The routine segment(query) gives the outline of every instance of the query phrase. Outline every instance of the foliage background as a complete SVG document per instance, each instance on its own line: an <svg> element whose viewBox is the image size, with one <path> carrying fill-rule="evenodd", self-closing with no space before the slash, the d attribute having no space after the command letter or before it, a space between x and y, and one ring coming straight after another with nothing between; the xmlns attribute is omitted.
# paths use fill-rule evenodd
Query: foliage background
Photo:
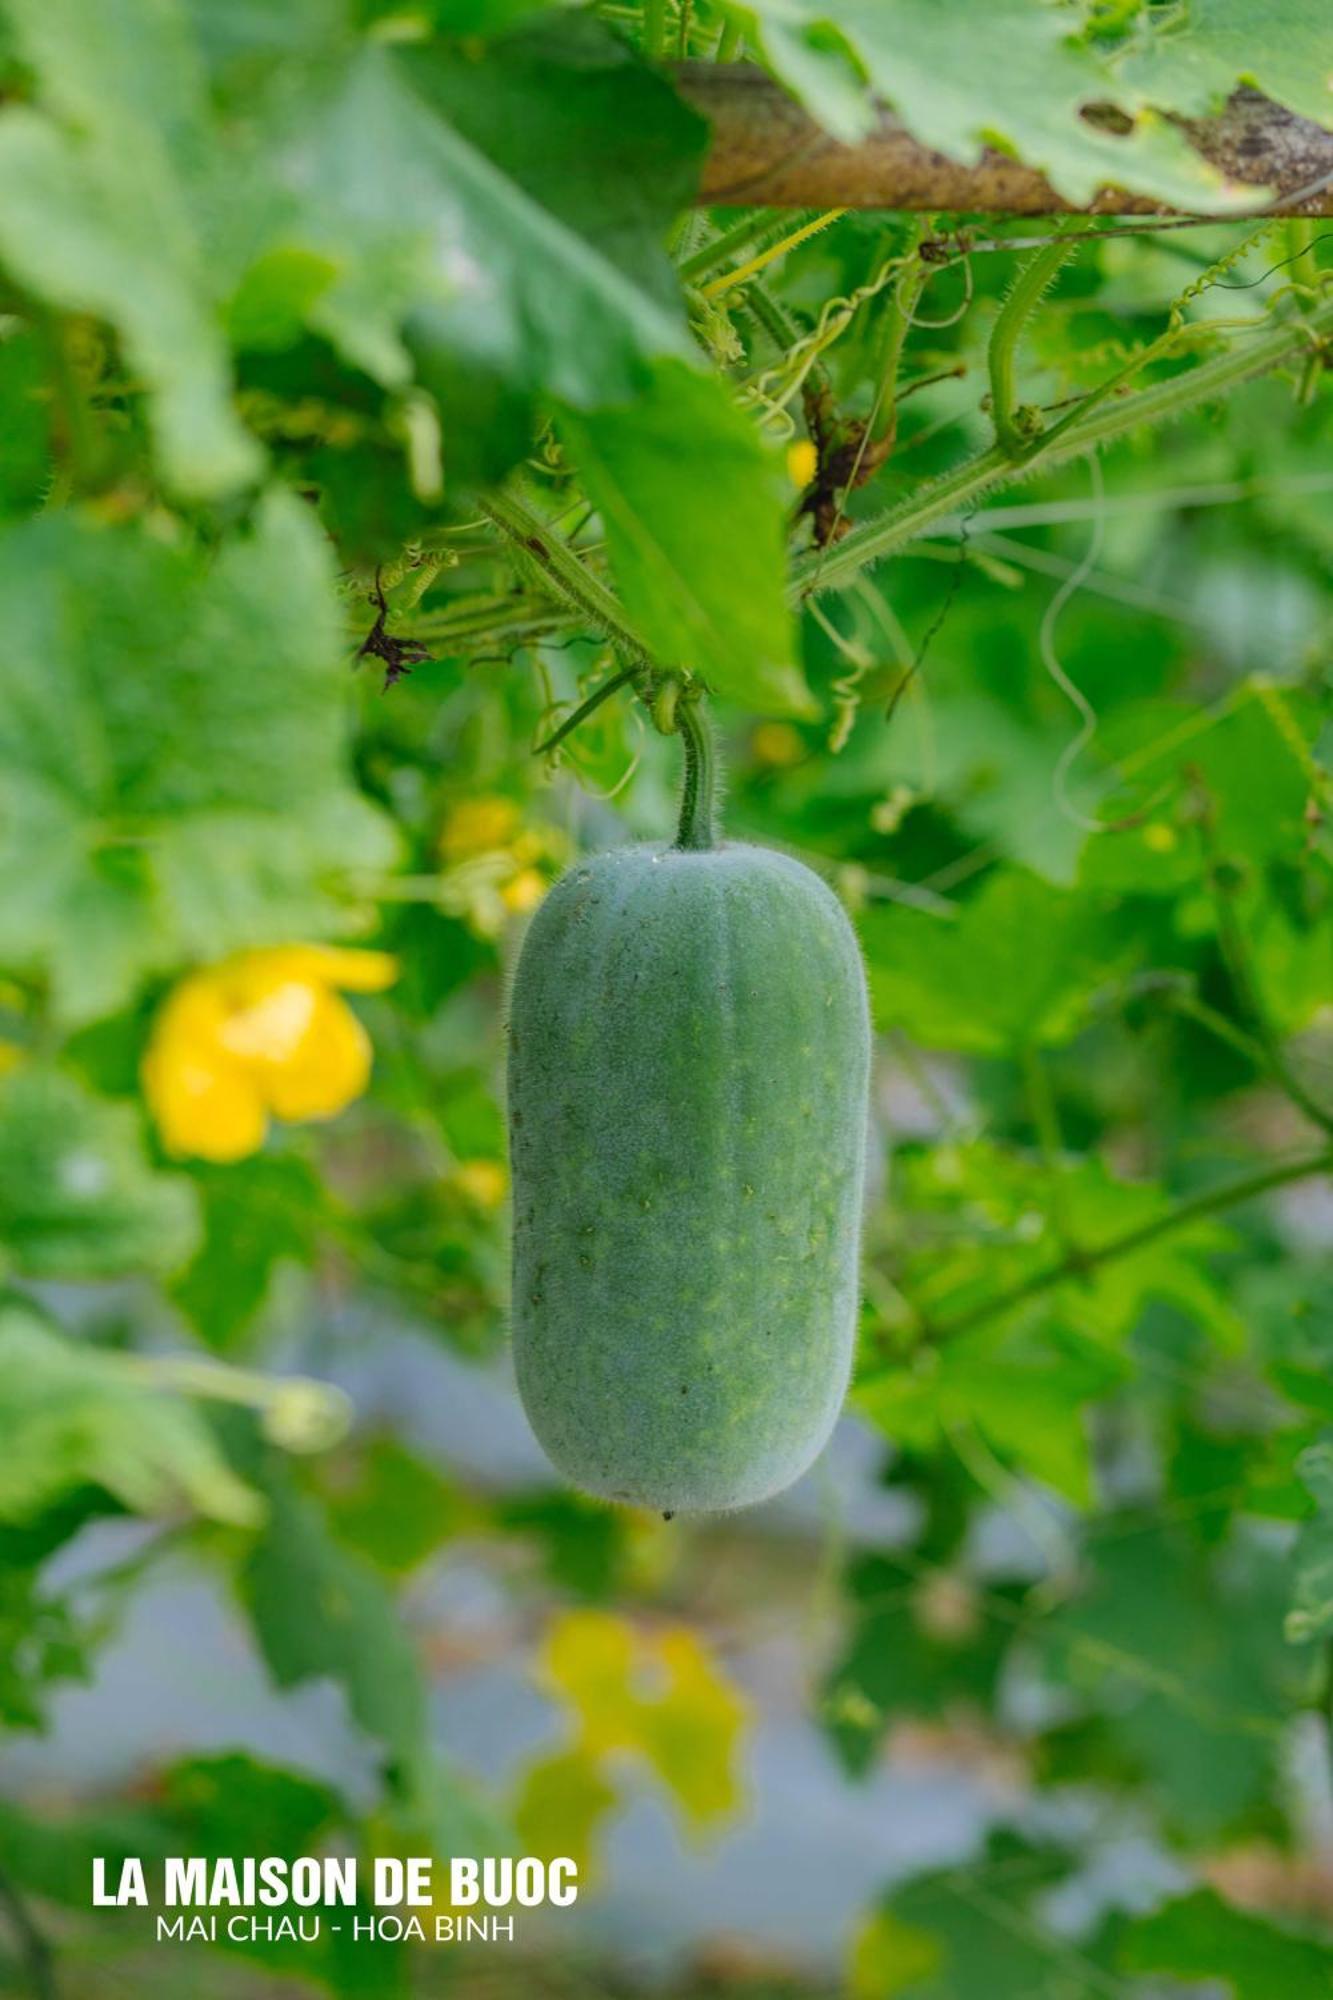
<svg viewBox="0 0 1333 2000"><path fill-rule="evenodd" d="M1078 199L1103 182L1231 212L1164 112L1203 112L1242 78L1327 121L1333 33L1318 6L1063 4L534 5L7 0L0 37L0 1231L0 1867L5 1991L376 1994L632 1991L645 1973L626 1936L654 1926L615 1872L628 1811L648 1796L704 1857L784 1824L794 1794L760 1747L799 1700L838 1842L878 1798L915 1802L891 1875L825 1938L763 1915L700 1924L670 1976L689 1992L828 1992L930 2000L1327 1991L1333 1538L1327 708L1330 595L1329 240L1316 224L1247 218L1079 241L1057 271L1044 223L687 212L704 134L647 55L762 58L837 131L858 130L870 80L928 142L963 155L996 133ZM679 756L640 701L681 671L707 684L727 751L730 831L796 851L833 880L860 926L880 1035L861 1353L851 1415L827 1466L794 1501L730 1520L663 1524L589 1505L467 1423L469 1381L506 1390L502 991L527 911L574 852L670 827ZM588 1929L528 1933L541 1957L321 1946L170 1962L137 1919L87 1910L91 1854L255 1851L572 1851L601 1873ZM118 1650L166 1579L227 1606L223 1659L282 1693L292 1741L162 1738L112 1786L61 1761L83 1715L166 1715L180 1662L140 1643L135 1687L116 1695ZM469 1754L468 1695L520 1681L548 1698L501 1773ZM551 753L535 747L618 673L628 676ZM937 1852L923 1831L960 1786L969 1806ZM322 1763L310 1716L345 1750Z"/></svg>

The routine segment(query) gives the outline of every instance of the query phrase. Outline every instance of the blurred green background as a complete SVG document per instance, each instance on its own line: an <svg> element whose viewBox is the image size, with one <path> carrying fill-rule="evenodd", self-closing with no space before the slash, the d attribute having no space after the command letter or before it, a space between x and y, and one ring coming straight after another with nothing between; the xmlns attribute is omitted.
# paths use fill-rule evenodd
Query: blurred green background
<svg viewBox="0 0 1333 2000"><path fill-rule="evenodd" d="M1003 302L1055 232L1049 220L688 210L704 134L646 54L764 58L827 119L854 123L867 74L931 144L994 131L1078 198L1118 163L1137 189L1235 206L1145 105L1199 111L1244 75L1309 113L1333 58L1326 26L1293 5L1237 29L1226 10L1018 4L999 63L977 7L575 7L7 0L0 54L0 1991L69 1999L547 1994L1061 2000L1326 1994L1333 1885L1333 1181L1328 711L1333 503L1328 356L1333 225L1252 217L1156 234L1083 223L1023 316ZM725 753L727 831L799 854L843 897L864 945L877 1033L861 1346L850 1408L825 1458L790 1495L740 1516L665 1523L568 1492L529 1437L506 1357L505 987L529 913L573 856L671 832L681 759L651 700L676 673L702 678ZM90 1910L91 1857L327 1852L578 1855L578 1909L519 1914L513 1946L157 1946L150 1913ZM1029 459L992 461L994 354L1009 329ZM1079 120L1080 92L1126 110L1119 140ZM623 674L553 750L539 746Z"/></svg>

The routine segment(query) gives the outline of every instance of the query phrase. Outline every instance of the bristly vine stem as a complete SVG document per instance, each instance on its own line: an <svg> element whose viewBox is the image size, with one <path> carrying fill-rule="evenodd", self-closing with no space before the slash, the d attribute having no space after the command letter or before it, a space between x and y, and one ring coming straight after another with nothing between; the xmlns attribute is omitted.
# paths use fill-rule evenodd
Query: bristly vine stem
<svg viewBox="0 0 1333 2000"><path fill-rule="evenodd" d="M1191 1224L1279 1188L1333 1171L1333 1148L1326 1149L1275 1164L1249 1175L1207 1190L1104 1242L1072 1251L1013 1286L1000 1290L951 1318L924 1323L923 1334L932 1345L974 1330L1068 1281L1085 1277L1108 1263L1135 1252Z"/></svg>
<svg viewBox="0 0 1333 2000"><path fill-rule="evenodd" d="M1040 436L1029 453L1015 461L995 443L877 516L857 524L834 548L804 554L793 564L791 596L798 602L814 589L843 588L873 564L919 537L940 519L1006 483L1118 439L1142 425L1170 421L1199 404L1226 395L1246 381L1309 351L1311 342L1333 328L1333 298L1297 319L1235 344L1225 353L1126 397L1108 397L1094 390L1096 407L1088 409L1089 398L1056 428Z"/></svg>
<svg viewBox="0 0 1333 2000"><path fill-rule="evenodd" d="M559 724L557 728L534 748L534 755L544 755L556 749L565 739L618 690L636 679L640 672L637 666L626 666L603 682Z"/></svg>
<svg viewBox="0 0 1333 2000"><path fill-rule="evenodd" d="M685 767L678 830L674 848L686 852L708 852L718 845L717 802L717 758L713 729L697 690L683 691L675 710L675 725L684 745Z"/></svg>
<svg viewBox="0 0 1333 2000"><path fill-rule="evenodd" d="M555 593L583 612L590 622L630 660L639 665L650 665L648 652L641 638L628 623L617 599L555 532L512 496L495 494L478 503L480 512L539 567Z"/></svg>
<svg viewBox="0 0 1333 2000"><path fill-rule="evenodd" d="M1058 237L1036 253L1022 265L996 319L988 350L992 418L999 446L1013 458L1030 449L1034 439L1016 403L1016 363L1019 340L1031 313L1076 246L1076 236Z"/></svg>

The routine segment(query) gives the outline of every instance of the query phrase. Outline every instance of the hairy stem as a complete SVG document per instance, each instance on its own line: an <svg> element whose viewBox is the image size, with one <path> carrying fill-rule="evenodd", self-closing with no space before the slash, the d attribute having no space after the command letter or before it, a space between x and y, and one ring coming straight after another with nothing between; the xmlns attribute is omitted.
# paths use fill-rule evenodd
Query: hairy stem
<svg viewBox="0 0 1333 2000"><path fill-rule="evenodd" d="M919 537L940 519L979 500L986 492L1125 436L1138 427L1171 420L1199 404L1225 396L1246 381L1302 354L1314 338L1333 330L1333 299L1325 300L1299 320L1288 320L1264 333L1237 341L1226 353L1127 397L1099 401L1086 415L1076 411L1058 430L1038 439L1031 453L1017 462L994 444L926 487L915 491L876 518L860 523L834 548L806 553L792 565L792 596L798 601L813 589L845 588L868 567Z"/></svg>
<svg viewBox="0 0 1333 2000"><path fill-rule="evenodd" d="M702 286L703 297L711 298L744 283L793 248L830 225L847 211L835 208L821 213L780 237L777 241L758 251L746 262Z"/></svg>
<svg viewBox="0 0 1333 2000"><path fill-rule="evenodd" d="M644 51L649 60L659 60L665 55L667 38L667 13L666 0L643 0L643 35Z"/></svg>
<svg viewBox="0 0 1333 2000"><path fill-rule="evenodd" d="M546 754L557 747L613 694L634 679L639 670L636 666L627 666L603 682L533 750L536 755Z"/></svg>
<svg viewBox="0 0 1333 2000"><path fill-rule="evenodd" d="M1326 1149L1273 1165L1206 1191L1145 1222L1097 1245L1071 1251L1044 1269L949 1319L930 1323L927 1332L932 1344L972 1331L1070 1280L1084 1277L1107 1264L1134 1253L1185 1227L1283 1186L1333 1171L1333 1149Z"/></svg>
<svg viewBox="0 0 1333 2000"><path fill-rule="evenodd" d="M692 695L679 701L676 714L676 726L682 738L685 752L685 769L678 830L674 848L688 852L707 852L717 846L717 766L715 742L711 722L703 709L701 698Z"/></svg>
<svg viewBox="0 0 1333 2000"><path fill-rule="evenodd" d="M721 265L742 253L776 240L787 230L787 217L777 212L761 208L743 213L742 218L679 261L678 276L686 283L698 282Z"/></svg>
<svg viewBox="0 0 1333 2000"><path fill-rule="evenodd" d="M878 368L880 386L877 398L878 415L875 436L892 438L896 432L899 376L906 339L917 305L929 275L929 268L917 253L926 225L917 218L911 227L907 254L913 258L897 286L891 291L884 318L884 328Z"/></svg>
<svg viewBox="0 0 1333 2000"><path fill-rule="evenodd" d="M626 620L622 608L611 591L597 579L566 543L524 506L508 495L492 495L477 504L489 520L537 564L557 594L586 615L592 626L637 664L649 664L649 656L644 644Z"/></svg>
<svg viewBox="0 0 1333 2000"><path fill-rule="evenodd" d="M1017 422L1015 382L1018 343L1030 314L1074 248L1073 239L1053 241L1035 253L1021 267L996 319L988 350L992 418L998 443L1011 456L1017 456L1031 447L1032 440Z"/></svg>

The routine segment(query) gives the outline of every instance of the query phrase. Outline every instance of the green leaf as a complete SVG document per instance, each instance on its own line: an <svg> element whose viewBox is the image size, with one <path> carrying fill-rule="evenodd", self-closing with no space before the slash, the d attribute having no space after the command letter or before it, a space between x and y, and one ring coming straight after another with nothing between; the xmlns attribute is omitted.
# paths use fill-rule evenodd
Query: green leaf
<svg viewBox="0 0 1333 2000"><path fill-rule="evenodd" d="M172 1296L210 1347L224 1353L244 1344L266 1300L277 1272L285 1265L306 1266L312 1261L325 1208L325 1193L310 1167L298 1157L264 1154L218 1169L197 1165L190 1174L202 1203L203 1244L172 1287Z"/></svg>
<svg viewBox="0 0 1333 2000"><path fill-rule="evenodd" d="M887 1435L917 1449L952 1443L965 1450L967 1433L975 1431L998 1452L1078 1506L1088 1506L1093 1496L1088 1440L1081 1413L1085 1405L1105 1396L1126 1378L1127 1366L1102 1348L1061 1337L1057 1327L991 1328L948 1339L940 1349L922 1349L909 1364L870 1375L853 1391L855 1408Z"/></svg>
<svg viewBox="0 0 1333 2000"><path fill-rule="evenodd" d="M1023 1047L1054 1046L1071 1040L1086 1023L1091 1002L1111 977L1125 969L1133 945L1107 925L1095 901L1056 889L1021 870L997 871L952 922L898 905L874 907L860 921L876 1025L900 1029L925 1046L986 1055L1012 1055Z"/></svg>
<svg viewBox="0 0 1333 2000"><path fill-rule="evenodd" d="M1287 1614L1284 1629L1288 1640L1303 1642L1333 1634L1333 1442L1323 1440L1307 1449L1296 1461L1296 1470L1314 1503L1314 1514L1303 1527L1293 1555L1292 1607Z"/></svg>
<svg viewBox="0 0 1333 2000"><path fill-rule="evenodd" d="M341 1541L391 1575L406 1575L461 1531L484 1524L484 1508L468 1500L446 1477L387 1433L365 1441L327 1469L324 1485L330 1525Z"/></svg>
<svg viewBox="0 0 1333 2000"><path fill-rule="evenodd" d="M84 1485L101 1486L128 1510L148 1515L170 1514L187 1505L218 1521L252 1527L262 1512L258 1496L227 1467L209 1430L189 1403L152 1385L151 1363L67 1342L27 1308L13 1306L0 1308L0 1432L6 1443L0 1462L0 1523L22 1525Z"/></svg>
<svg viewBox="0 0 1333 2000"><path fill-rule="evenodd" d="M388 1591L364 1559L343 1548L333 1538L317 1505L300 1493L286 1468L270 1459L258 1476L270 1504L269 1523L240 1577L240 1587L261 1648L276 1684L284 1689L311 1679L332 1679L343 1688L352 1717L389 1752L392 1769L408 1780L426 1755L426 1694L416 1658Z"/></svg>
<svg viewBox="0 0 1333 2000"><path fill-rule="evenodd" d="M925 1874L887 1895L880 1909L891 1921L885 1930L860 1939L853 1958L854 1992L883 1994L895 2000L968 2000L983 1993L987 2000L1101 2000L1108 1987L1085 1946L1066 1937L1046 1920L1042 1899L1071 1872L1071 1856L1053 1847L1038 1847L1009 1832L992 1834L981 1857L957 1867ZM866 1981L879 1951L903 1954L887 1961L888 1984L871 1988Z"/></svg>
<svg viewBox="0 0 1333 2000"><path fill-rule="evenodd" d="M721 383L674 364L656 370L650 390L631 405L564 412L560 427L585 490L603 519L613 573L632 623L658 661L686 666L721 691L761 711L809 714L812 704L793 658L794 625L785 604L785 525L783 496L777 465Z"/></svg>
<svg viewBox="0 0 1333 2000"><path fill-rule="evenodd" d="M1301 856L1307 843L1307 809L1319 778L1311 747L1320 723L1317 705L1294 692L1252 679L1212 710L1165 702L1143 704L1110 719L1098 738L1098 747L1118 785L1103 802L1102 815L1112 826L1090 838L1084 852L1079 878L1084 889L1170 896L1202 878L1209 857L1250 865Z"/></svg>
<svg viewBox="0 0 1333 2000"><path fill-rule="evenodd" d="M148 975L246 945L319 937L348 927L339 876L351 866L387 866L395 850L387 822L351 785L345 759L347 685L328 555L307 512L291 497L274 493L262 503L251 530L228 542L216 558L133 527L111 529L71 515L47 515L0 537L0 869L8 885L0 910L0 962L49 979L60 1011L73 1022L92 1020L128 999Z"/></svg>
<svg viewBox="0 0 1333 2000"><path fill-rule="evenodd" d="M930 0L761 0L740 13L755 21L772 63L796 90L809 83L809 55L790 68L793 36L799 30L810 52L826 45L830 30L846 38L875 92L888 101L917 139L955 158L975 161L986 144L998 144L1044 172L1061 194L1080 205L1111 184L1188 208L1227 207L1221 177L1198 158L1176 130L1144 108L1143 94L1127 90L1115 71L1072 37L1070 16L1032 0L971 0L952 9L947 60L942 59L939 8ZM1133 121L1124 133L1082 115L1090 103L1114 103ZM838 71L831 105L845 126L845 83ZM776 41L764 42L770 20L784 31ZM822 92L813 109L831 108Z"/></svg>
<svg viewBox="0 0 1333 2000"><path fill-rule="evenodd" d="M81 1630L65 1602L42 1591L34 1571L5 1562L0 1565L0 1728L7 1730L40 1730L45 1726L47 1702L51 1688L70 1679L85 1680L89 1677L92 1633Z"/></svg>
<svg viewBox="0 0 1333 2000"><path fill-rule="evenodd" d="M988 1581L984 1592L974 1587L962 1571L919 1561L915 1553L901 1561L891 1554L862 1555L853 1562L846 1583L851 1634L823 1690L820 1713L848 1773L866 1776L891 1720L944 1719L969 1709L986 1714L997 1698L998 1681L1014 1632L997 1602L1016 1615L1026 1587Z"/></svg>
<svg viewBox="0 0 1333 2000"><path fill-rule="evenodd" d="M41 1278L101 1278L139 1269L168 1273L186 1262L198 1242L199 1220L193 1191L185 1177L154 1172L144 1156L140 1118L131 1107L95 1097L71 1076L51 1068L25 1064L0 1080L0 1256L22 1275Z"/></svg>
<svg viewBox="0 0 1333 2000"><path fill-rule="evenodd" d="M1281 1642L1284 1566L1272 1552L1247 1544L1209 1556L1195 1539L1150 1518L1105 1518L1088 1552L1081 1594L1055 1611L1037 1634L1049 1677L1077 1695L1091 1713L1088 1726L1117 1751L1121 1783L1127 1766L1164 1820L1194 1840L1216 1840L1264 1798L1283 1739L1288 1705L1304 1693L1298 1659Z"/></svg>
<svg viewBox="0 0 1333 2000"><path fill-rule="evenodd" d="M1146 8L1142 17L1147 33L1137 40L1123 64L1123 75L1155 103L1192 116L1218 109L1239 83L1249 84L1309 119L1327 126L1333 113L1329 83L1333 54L1328 12L1322 0L1266 0L1259 33L1251 0L1192 0L1185 15Z"/></svg>
<svg viewBox="0 0 1333 2000"><path fill-rule="evenodd" d="M1130 1974L1164 1974L1195 1989L1202 1983L1237 2000L1270 2000L1278 1993L1286 2000L1327 2000L1330 1985L1328 1947L1324 1940L1296 1933L1227 1903L1212 1890L1200 1888L1127 1927L1119 1943L1118 1964Z"/></svg>
<svg viewBox="0 0 1333 2000"><path fill-rule="evenodd" d="M694 359L681 309L670 299L660 244L674 199L685 197L698 128L667 90L613 43L579 34L589 60L569 67L566 90L554 91L550 67L507 48L502 59L468 61L429 49L395 58L375 47L359 52L332 98L314 118L291 164L304 199L303 229L309 247L341 260L345 273L318 301L310 320L353 361L388 384L409 380L412 366L400 330L410 308L412 346L426 357L445 350L453 365L584 406L631 396L659 355ZM601 160L590 179L588 144L615 130L620 160ZM549 63L560 63L560 48L550 44Z"/></svg>
<svg viewBox="0 0 1333 2000"><path fill-rule="evenodd" d="M124 342L126 359L150 391L153 421L167 478L183 493L199 497L226 493L258 476L263 457L230 408L230 367L215 313L208 259L192 213L186 176L201 130L202 84L178 8L139 0L90 10L78 0L8 0L18 47L39 79L38 107L14 103L0 115L0 258L23 285L58 308L96 314L114 326Z"/></svg>
<svg viewBox="0 0 1333 2000"><path fill-rule="evenodd" d="M1150 1228L1171 1214L1172 1197L1158 1182L1121 1180L1093 1155L1048 1164L1031 1154L979 1140L968 1146L947 1144L924 1153L905 1155L900 1165L897 1204L924 1224L922 1248L909 1258L905 1274L909 1296L931 1324L947 1332L951 1323L1061 1263L1075 1249L1094 1254L1105 1244ZM1210 1275L1209 1264L1232 1240L1221 1224L1207 1218L1168 1230L1103 1262L1070 1272L1067 1288L1030 1305L1019 1297L1011 1311L1037 1312L1060 1328L1114 1347L1130 1336L1150 1299L1165 1301L1197 1321L1220 1346L1237 1351L1244 1346L1246 1322ZM940 1217L948 1228L941 1241Z"/></svg>

